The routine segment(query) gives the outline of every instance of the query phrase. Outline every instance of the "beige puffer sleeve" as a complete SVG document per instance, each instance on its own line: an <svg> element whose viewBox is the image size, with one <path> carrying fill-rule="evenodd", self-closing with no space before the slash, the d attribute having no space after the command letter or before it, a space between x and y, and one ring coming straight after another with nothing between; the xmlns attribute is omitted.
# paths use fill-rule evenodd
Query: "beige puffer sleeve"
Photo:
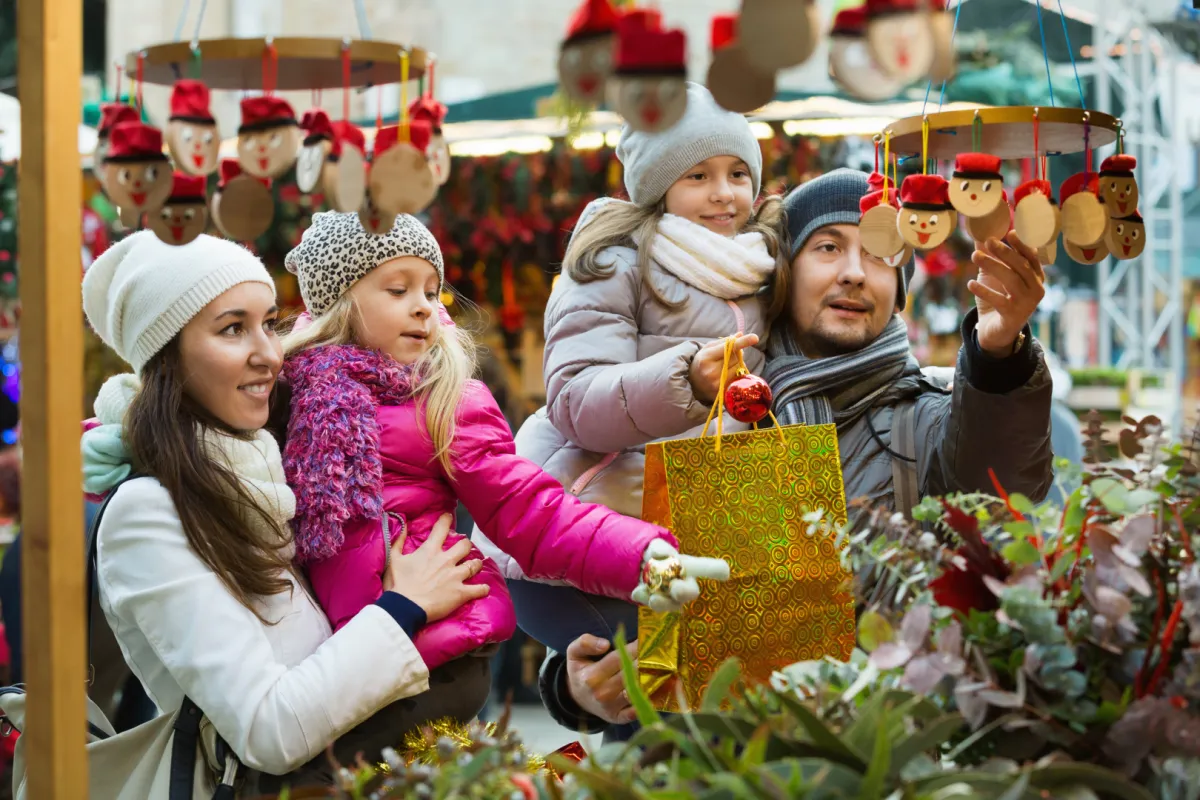
<svg viewBox="0 0 1200 800"><path fill-rule="evenodd" d="M704 421L709 409L695 399L688 377L692 359L701 346L698 341L685 341L639 361L639 336L654 333L639 331L638 310L644 288L633 249L613 247L601 254L599 264L612 263L614 272L607 278L580 284L565 274L560 278L547 308L544 365L549 419L566 438L583 449L603 453L616 452L667 437L679 436Z"/></svg>

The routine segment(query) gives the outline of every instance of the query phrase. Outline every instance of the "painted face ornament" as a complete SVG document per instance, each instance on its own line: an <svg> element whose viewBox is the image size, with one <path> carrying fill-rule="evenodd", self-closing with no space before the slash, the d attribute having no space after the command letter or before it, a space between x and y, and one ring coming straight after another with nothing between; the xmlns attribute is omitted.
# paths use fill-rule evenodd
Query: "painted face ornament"
<svg viewBox="0 0 1200 800"><path fill-rule="evenodd" d="M866 0L867 17L866 34L868 46L880 67L903 85L928 76L934 63L937 46L931 21L931 10L920 0ZM931 0L938 9L945 8L941 0Z"/></svg>
<svg viewBox="0 0 1200 800"><path fill-rule="evenodd" d="M1101 164L1099 188L1100 196L1111 218L1119 219L1137 211L1139 200L1139 191L1134 172L1137 164L1136 157L1126 154L1116 154L1105 159Z"/></svg>
<svg viewBox="0 0 1200 800"><path fill-rule="evenodd" d="M1106 237L1102 237L1101 240L1092 245L1084 247L1079 246L1064 238L1063 247L1068 257L1079 264L1088 265L1095 265L1108 258L1110 254L1106 242Z"/></svg>
<svg viewBox="0 0 1200 800"><path fill-rule="evenodd" d="M102 106L96 146L93 156L93 172L105 193L108 194L104 164L109 149L112 130L117 124L124 122L139 122L138 112L132 106L122 103L109 103Z"/></svg>
<svg viewBox="0 0 1200 800"><path fill-rule="evenodd" d="M888 266L896 267L907 263L912 254L912 250L901 235L897 221L900 212L895 191L889 191L889 203L883 203L883 191L879 190L867 194L860 201L861 218L859 223L860 237L863 248L874 257L882 259Z"/></svg>
<svg viewBox="0 0 1200 800"><path fill-rule="evenodd" d="M111 198L124 212L137 215L159 209L172 191L172 174L168 157L163 151L162 132L158 129L136 121L117 124L113 129L104 167L106 184Z"/></svg>
<svg viewBox="0 0 1200 800"><path fill-rule="evenodd" d="M1013 214L1006 191L1001 190L1001 201L990 213L982 217L967 217L965 224L968 235L976 242L984 242L990 239L1003 239L1013 227Z"/></svg>
<svg viewBox="0 0 1200 800"><path fill-rule="evenodd" d="M400 125L381 129L375 138L375 151L369 174L369 191L373 204L384 216L393 218L400 214L416 214L426 209L436 196L438 187L428 163L426 152L431 135L431 127L427 121L411 121L408 126L408 140L404 140Z"/></svg>
<svg viewBox="0 0 1200 800"><path fill-rule="evenodd" d="M647 14L632 12L622 17L618 27L615 69L608 85L609 103L634 130L651 133L667 130L679 121L687 108L686 75L686 36L682 30L658 30L648 27Z"/></svg>
<svg viewBox="0 0 1200 800"><path fill-rule="evenodd" d="M220 138L216 121L210 110L210 93L208 88L201 80L183 79L176 82L173 88L170 103L171 113L166 130L166 140L172 157L179 170L191 175L210 175L218 169Z"/></svg>
<svg viewBox="0 0 1200 800"><path fill-rule="evenodd" d="M750 64L737 38L738 18L736 14L718 14L713 17L711 23L711 43L712 58L707 75L706 84L716 102L724 108L739 113L748 113L768 103L775 96L775 76L773 72L765 72Z"/></svg>
<svg viewBox="0 0 1200 800"><path fill-rule="evenodd" d="M196 239L206 228L208 219L205 177L174 172L171 193L164 205L156 212L148 214L149 227L162 242L176 246L187 244Z"/></svg>
<svg viewBox="0 0 1200 800"><path fill-rule="evenodd" d="M1060 214L1057 204L1053 201L1051 186L1047 180L1031 180L1019 185L1014 194L1014 230L1021 241L1030 247L1039 250L1045 247L1058 236L1060 228Z"/></svg>
<svg viewBox="0 0 1200 800"><path fill-rule="evenodd" d="M448 110L447 106L435 100L429 95L424 95L410 105L409 115L411 120L428 122L432 132L426 152L429 166L434 176L435 184L440 187L449 181L451 166L451 155L442 128Z"/></svg>
<svg viewBox="0 0 1200 800"><path fill-rule="evenodd" d="M302 134L291 105L280 97L272 95L245 98L241 101L242 123L238 131L238 159L244 172L254 177L277 178L286 173L296 161Z"/></svg>
<svg viewBox="0 0 1200 800"><path fill-rule="evenodd" d="M325 164L333 145L334 135L332 125L326 112L320 109L313 109L306 112L301 122L301 128L305 135L296 160L296 183L301 192L310 193L318 187Z"/></svg>
<svg viewBox="0 0 1200 800"><path fill-rule="evenodd" d="M358 211L362 207L366 193L366 179L365 138L361 130L348 121L339 121L332 124L334 135L333 146L326 160L322 175L322 183L324 194L333 208L342 212Z"/></svg>
<svg viewBox="0 0 1200 800"><path fill-rule="evenodd" d="M949 185L949 197L954 208L968 218L985 217L997 208L1001 201L1004 190L1000 168L1001 160L997 157L982 153L964 153L957 156L953 175Z"/></svg>
<svg viewBox="0 0 1200 800"><path fill-rule="evenodd" d="M559 82L567 96L579 103L598 105L604 97L606 83L612 71L612 58L616 28L620 15L609 0L584 0L570 19L566 37L561 44L558 61Z"/></svg>
<svg viewBox="0 0 1200 800"><path fill-rule="evenodd" d="M899 233L906 243L915 248L923 250L931 250L943 244L953 232L957 224L957 215L950 203L948 195L948 184L945 178L938 175L909 175L901 184L901 208L897 220Z"/></svg>
<svg viewBox="0 0 1200 800"><path fill-rule="evenodd" d="M1062 183L1060 189L1062 224L1062 237L1065 244L1073 244L1079 248L1090 247L1103 239L1108 226L1109 214L1099 197L1099 176L1095 173L1082 172L1071 176Z"/></svg>
<svg viewBox="0 0 1200 800"><path fill-rule="evenodd" d="M744 41L753 44L745 49L748 63L762 73L773 75L777 71L802 64L810 58L819 43L821 24L817 4L811 0L742 0L739 25Z"/></svg>
<svg viewBox="0 0 1200 800"><path fill-rule="evenodd" d="M1141 216L1136 210L1124 217L1110 219L1105 237L1105 243L1112 256L1119 260L1130 260L1138 258L1143 253L1145 245L1145 226Z"/></svg>
<svg viewBox="0 0 1200 800"><path fill-rule="evenodd" d="M274 202L270 189L270 179L247 175L242 172L239 159L223 159L220 166L220 181L211 201L212 217L218 228L226 237L235 241L252 241L263 235L270 227L273 220Z"/></svg>
<svg viewBox="0 0 1200 800"><path fill-rule="evenodd" d="M881 68L867 44L866 36L867 14L864 6L840 10L835 17L830 36L829 70L832 78L851 95L861 100L872 102L893 98L903 87L903 83Z"/></svg>

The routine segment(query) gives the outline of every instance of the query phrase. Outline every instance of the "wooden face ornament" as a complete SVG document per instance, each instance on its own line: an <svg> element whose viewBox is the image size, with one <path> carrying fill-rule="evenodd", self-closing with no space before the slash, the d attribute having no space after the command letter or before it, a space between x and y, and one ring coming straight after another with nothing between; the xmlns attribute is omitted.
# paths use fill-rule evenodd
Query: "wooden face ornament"
<svg viewBox="0 0 1200 800"><path fill-rule="evenodd" d="M974 242L985 242L991 239L1003 239L1012 228L1012 210L1008 202L1007 193L1002 190L1000 203L988 214L982 217L967 217L965 224L968 233Z"/></svg>
<svg viewBox="0 0 1200 800"><path fill-rule="evenodd" d="M949 201L947 180L939 175L909 175L901 185L901 208L897 220L898 230L904 241L915 248L923 250L933 249L944 243L953 232L957 224L957 216Z"/></svg>
<svg viewBox="0 0 1200 800"><path fill-rule="evenodd" d="M205 230L208 220L205 177L175 172L171 193L162 208L147 215L150 228L162 242L179 247L194 240Z"/></svg>
<svg viewBox="0 0 1200 800"><path fill-rule="evenodd" d="M235 241L253 241L267 232L273 220L274 202L270 189L270 179L250 176L242 173L239 160L226 159L221 162L220 170L221 174L218 188L212 199L212 217L219 230L228 238Z"/></svg>
<svg viewBox="0 0 1200 800"><path fill-rule="evenodd" d="M1143 219L1136 210L1126 217L1110 219L1105 237L1105 244L1113 257L1119 260L1130 260L1138 258L1144 250L1145 244L1145 229Z"/></svg>
<svg viewBox="0 0 1200 800"><path fill-rule="evenodd" d="M1049 182L1044 180L1030 180L1020 185L1014 193L1014 230L1023 243L1034 249L1042 249L1058 236L1060 228L1060 212L1051 195L1052 191Z"/></svg>
<svg viewBox="0 0 1200 800"><path fill-rule="evenodd" d="M429 166L434 176L435 184L440 187L448 182L452 165L449 147L444 135L442 128L448 110L446 106L427 94L420 97L410 105L409 114L411 121L428 121L432 132L426 151Z"/></svg>
<svg viewBox="0 0 1200 800"><path fill-rule="evenodd" d="M830 36L829 68L832 78L851 95L861 100L872 102L894 97L903 88L903 84L881 68L876 61L866 42L866 27L867 19L865 7L860 6L839 11L835 17Z"/></svg>
<svg viewBox="0 0 1200 800"><path fill-rule="evenodd" d="M162 132L140 122L125 122L115 126L111 135L109 150L105 160L105 180L111 198L120 208L139 215L160 208L170 194L172 186L172 174L168 157L163 151Z"/></svg>
<svg viewBox="0 0 1200 800"><path fill-rule="evenodd" d="M884 71L904 85L928 75L934 62L936 47L933 27L930 20L931 11L919 0L866 0L867 20L866 32L867 42L876 61ZM945 7L939 0L931 0L932 5L940 9Z"/></svg>
<svg viewBox="0 0 1200 800"><path fill-rule="evenodd" d="M737 38L737 16L733 14L718 14L713 17L711 27L711 39L712 59L707 75L706 84L714 99L722 108L739 113L748 113L770 102L775 94L775 76L773 72L764 72L750 63Z"/></svg>
<svg viewBox="0 0 1200 800"><path fill-rule="evenodd" d="M964 153L957 156L953 175L949 185L949 199L956 210L969 218L986 217L999 206L1004 191L999 158L988 154L980 153Z"/></svg>
<svg viewBox="0 0 1200 800"><path fill-rule="evenodd" d="M107 194L106 175L104 164L109 149L112 130L117 124L124 122L139 122L138 112L132 106L122 103L108 103L101 107L101 119L98 129L97 143L93 155L93 172L103 191Z"/></svg>
<svg viewBox="0 0 1200 800"><path fill-rule="evenodd" d="M810 58L819 43L821 26L817 4L811 0L742 0L739 25L742 40L750 44L745 52L748 63L764 74L774 75L777 71L802 64Z"/></svg>
<svg viewBox="0 0 1200 800"><path fill-rule="evenodd" d="M171 112L166 131L167 144L178 170L193 175L210 175L218 169L220 138L216 122L210 111L210 95L208 87L199 80L183 79L176 82L173 88L170 102Z"/></svg>
<svg viewBox="0 0 1200 800"><path fill-rule="evenodd" d="M883 190L867 193L860 201L860 240L864 249L873 256L882 259L891 266L897 266L890 261L896 260L900 264L906 263L907 259L903 257L906 252L911 256L911 251L901 235L897 222L899 211L894 191L889 192L889 203L883 203Z"/></svg>
<svg viewBox="0 0 1200 800"><path fill-rule="evenodd" d="M323 192L331 206L338 211L345 212L358 211L362 206L366 191L367 173L365 155L365 138L361 130L346 120L333 123L334 141L322 173Z"/></svg>
<svg viewBox="0 0 1200 800"><path fill-rule="evenodd" d="M290 104L275 95L258 96L241 100L242 122L238 132L238 159L244 172L254 177L269 178L278 178L287 172L295 162L301 143L302 133Z"/></svg>
<svg viewBox="0 0 1200 800"><path fill-rule="evenodd" d="M612 71L613 50L616 30L620 15L609 0L584 0L570 20L566 37L560 46L557 66L560 84L568 97L580 103L597 106L603 99L607 80Z"/></svg>
<svg viewBox="0 0 1200 800"><path fill-rule="evenodd" d="M1136 157L1126 154L1116 154L1105 159L1101 165L1099 187L1100 196L1112 219L1124 218L1138 209L1139 196L1138 187L1134 173L1137 164Z"/></svg>
<svg viewBox="0 0 1200 800"><path fill-rule="evenodd" d="M1108 227L1109 214L1099 197L1099 176L1095 173L1082 172L1071 176L1062 183L1060 190L1062 225L1062 235L1064 242L1073 244L1081 248L1091 246L1102 240Z"/></svg>
<svg viewBox="0 0 1200 800"><path fill-rule="evenodd" d="M393 218L400 214L416 214L425 209L436 197L438 186L431 171L425 150L431 137L430 124L424 121L411 121L408 127L409 140L403 140L401 126L394 126L381 129L375 139L375 153L369 175L369 192L374 205L384 216Z"/></svg>
<svg viewBox="0 0 1200 800"><path fill-rule="evenodd" d="M301 122L301 128L305 136L298 154L296 164L296 183L301 192L308 193L314 191L319 185L326 160L333 146L333 129L327 113L320 109L313 109L306 112Z"/></svg>
<svg viewBox="0 0 1200 800"><path fill-rule="evenodd" d="M634 130L650 133L666 130L675 125L683 115L687 106L686 75L686 36L682 30L657 30L643 26L648 24L644 15L631 12L622 18L618 28L615 69L608 85L608 102Z"/></svg>
<svg viewBox="0 0 1200 800"><path fill-rule="evenodd" d="M1109 257L1109 251L1104 238L1094 244L1084 247L1075 244L1064 237L1063 242L1063 248L1069 258L1078 263L1085 265L1095 265Z"/></svg>

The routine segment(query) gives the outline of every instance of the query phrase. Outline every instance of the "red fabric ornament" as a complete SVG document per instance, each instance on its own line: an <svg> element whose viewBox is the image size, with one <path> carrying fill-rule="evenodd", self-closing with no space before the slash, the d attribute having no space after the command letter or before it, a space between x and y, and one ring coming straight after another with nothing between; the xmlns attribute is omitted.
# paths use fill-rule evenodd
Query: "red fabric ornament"
<svg viewBox="0 0 1200 800"><path fill-rule="evenodd" d="M686 76L686 35L681 29L665 30L644 27L645 23L639 13L632 12L623 17L618 27L618 35L614 70L614 74L622 76L651 75L673 75Z"/></svg>
<svg viewBox="0 0 1200 800"><path fill-rule="evenodd" d="M423 154L427 149L432 136L432 127L430 122L425 120L419 121L414 120L409 123L410 144ZM396 145L399 140L399 126L390 126L379 130L376 136L374 146L374 155L377 157L392 147Z"/></svg>
<svg viewBox="0 0 1200 800"><path fill-rule="evenodd" d="M951 208L948 193L949 184L946 179L939 175L921 175L916 174L907 176L902 183L900 191L902 206L924 210L938 210Z"/></svg>
<svg viewBox="0 0 1200 800"><path fill-rule="evenodd" d="M125 122L136 122L141 121L137 111L133 106L122 103L109 103L102 106L100 123L98 127L98 135L102 138L108 137L115 125Z"/></svg>
<svg viewBox="0 0 1200 800"><path fill-rule="evenodd" d="M859 203L860 209L860 214L864 214L872 208L882 205L883 201L883 191L882 189L868 193L861 198ZM890 191L888 204L894 208L899 209L899 203L895 191Z"/></svg>
<svg viewBox="0 0 1200 800"><path fill-rule="evenodd" d="M223 190L228 182L244 174L238 159L223 159L220 166L220 176L217 191ZM255 178L266 187L270 188L272 181L268 178Z"/></svg>
<svg viewBox="0 0 1200 800"><path fill-rule="evenodd" d="M202 203L206 202L206 180L204 176L198 175L189 175L178 171L173 174L173 184L171 193L168 199L168 203L186 203L191 202Z"/></svg>
<svg viewBox="0 0 1200 800"><path fill-rule="evenodd" d="M1101 163L1100 176L1109 176L1132 177L1133 172L1137 165L1136 157L1128 154L1116 154L1107 158Z"/></svg>
<svg viewBox="0 0 1200 800"><path fill-rule="evenodd" d="M197 124L216 124L210 109L210 92L206 84L199 80L189 79L180 79L174 85L170 101L170 115L169 120L173 121L177 120Z"/></svg>
<svg viewBox="0 0 1200 800"><path fill-rule="evenodd" d="M955 162L954 177L971 179L978 178L988 178L998 180L1002 179L1001 170L1001 158L985 153L962 153L957 156Z"/></svg>
<svg viewBox="0 0 1200 800"><path fill-rule="evenodd" d="M1063 204L1071 196L1085 190L1098 195L1099 187L1099 178L1097 173L1080 172L1068 177L1060 186L1059 199Z"/></svg>
<svg viewBox="0 0 1200 800"><path fill-rule="evenodd" d="M710 47L714 52L722 48L736 43L737 35L737 14L717 14L711 19Z"/></svg>
<svg viewBox="0 0 1200 800"><path fill-rule="evenodd" d="M882 190L886 180L889 184L891 183L885 175L877 172L872 172L868 177L868 186L871 191L878 191Z"/></svg>
<svg viewBox="0 0 1200 800"><path fill-rule="evenodd" d="M662 31L662 16L660 11L654 8L640 7L631 9L623 13L618 21L616 30L619 34L621 28L635 28L647 31Z"/></svg>
<svg viewBox="0 0 1200 800"><path fill-rule="evenodd" d="M768 383L761 377L748 373L734 378L726 388L724 399L724 405L729 414L737 421L749 424L757 423L768 415L772 401L772 393Z"/></svg>
<svg viewBox="0 0 1200 800"><path fill-rule="evenodd" d="M270 128L287 125L298 125L292 105L281 97L274 95L265 95L245 98L241 101L242 123L238 130L239 135L245 133L264 130Z"/></svg>
<svg viewBox="0 0 1200 800"><path fill-rule="evenodd" d="M321 109L312 109L305 112L299 126L305 131L304 146L310 146L321 140L333 140L335 136L333 126L327 113Z"/></svg>
<svg viewBox="0 0 1200 800"><path fill-rule="evenodd" d="M443 124L448 111L448 106L437 101L431 95L422 95L409 105L409 116L412 121L424 121L429 123L435 132L439 130Z"/></svg>
<svg viewBox="0 0 1200 800"><path fill-rule="evenodd" d="M349 144L356 147L361 152L365 152L365 136L360 128L347 121L341 120L331 124L334 135L334 145L329 156L331 160L336 160L340 154L342 146Z"/></svg>
<svg viewBox="0 0 1200 800"><path fill-rule="evenodd" d="M584 0L569 20L567 33L564 43L571 43L584 39L602 35L611 34L616 28L621 15L613 6L609 0Z"/></svg>
<svg viewBox="0 0 1200 800"><path fill-rule="evenodd" d="M1052 197L1052 189L1050 183L1044 180L1031 180L1023 183L1015 190L1013 198L1013 205L1016 206L1025 198L1036 192L1041 194L1048 198Z"/></svg>
<svg viewBox="0 0 1200 800"><path fill-rule="evenodd" d="M163 151L162 132L158 129L140 122L123 122L114 126L110 135L111 143L105 162L126 162L167 161L168 157Z"/></svg>
<svg viewBox="0 0 1200 800"><path fill-rule="evenodd" d="M864 5L840 10L835 16L830 34L831 36L864 37L867 20L867 9Z"/></svg>

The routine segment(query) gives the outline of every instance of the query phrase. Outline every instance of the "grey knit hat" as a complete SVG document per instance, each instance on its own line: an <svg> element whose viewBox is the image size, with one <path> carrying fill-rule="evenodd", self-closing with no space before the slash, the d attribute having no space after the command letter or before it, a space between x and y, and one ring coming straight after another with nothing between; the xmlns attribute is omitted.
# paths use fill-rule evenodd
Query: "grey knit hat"
<svg viewBox="0 0 1200 800"><path fill-rule="evenodd" d="M722 109L703 85L687 82L687 108L682 118L671 129L658 133L643 133L632 130L626 123L615 153L624 167L624 184L631 200L638 205L647 206L658 202L672 185L691 167L711 157L724 155L739 157L749 168L756 198L761 185L762 161L761 149L744 115Z"/></svg>
<svg viewBox="0 0 1200 800"><path fill-rule="evenodd" d="M791 238L791 258L795 257L814 232L826 226L842 224L858 225L861 218L859 202L870 191L867 174L857 170L842 168L826 173L794 189L784 199L788 230ZM897 306L902 309L906 306L907 287L915 271L915 262L911 258L899 271Z"/></svg>
<svg viewBox="0 0 1200 800"><path fill-rule="evenodd" d="M304 233L300 243L287 254L284 264L288 271L297 275L302 298L310 315L320 317L356 282L377 266L388 261L405 256L414 256L428 261L437 271L440 281L444 281L444 264L441 250L433 234L413 216L405 214L398 215L390 231L382 235L373 235L364 229L357 212L328 212L314 213L310 227Z"/></svg>

